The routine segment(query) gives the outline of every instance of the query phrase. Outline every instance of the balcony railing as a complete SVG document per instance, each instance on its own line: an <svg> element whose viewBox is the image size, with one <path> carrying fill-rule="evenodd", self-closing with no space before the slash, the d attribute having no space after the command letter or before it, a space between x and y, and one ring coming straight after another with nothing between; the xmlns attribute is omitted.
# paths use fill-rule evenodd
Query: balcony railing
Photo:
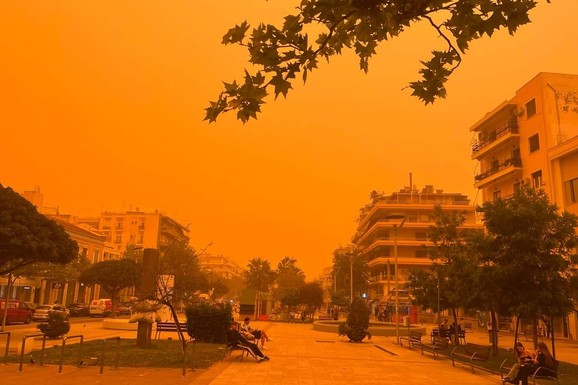
<svg viewBox="0 0 578 385"><path fill-rule="evenodd" d="M520 158L509 158L498 164L493 166L493 167L486 171L476 175L475 178L476 181L480 181L487 178L496 173L508 167L512 166L517 167L521 167L522 163Z"/></svg>
<svg viewBox="0 0 578 385"><path fill-rule="evenodd" d="M498 139L499 138L508 134L518 134L518 125L516 120L512 119L500 127L488 137L480 140L472 144L472 152L474 154Z"/></svg>

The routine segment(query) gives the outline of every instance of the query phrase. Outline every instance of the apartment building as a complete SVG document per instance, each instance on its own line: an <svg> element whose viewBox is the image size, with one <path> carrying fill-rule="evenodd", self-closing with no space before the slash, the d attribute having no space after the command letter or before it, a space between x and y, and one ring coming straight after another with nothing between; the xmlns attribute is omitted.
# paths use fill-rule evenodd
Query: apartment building
<svg viewBox="0 0 578 385"><path fill-rule="evenodd" d="M226 257L221 255L214 255L206 253L202 253L202 254L198 256L199 264L201 270L213 273L217 275L226 279L241 278L243 273L244 269Z"/></svg>
<svg viewBox="0 0 578 385"><path fill-rule="evenodd" d="M549 73L540 73L514 93L514 97L502 103L473 125L470 130L475 136L472 146L472 159L478 161L478 170L474 185L480 191L483 202L493 201L499 197L507 198L523 185L544 189L552 202L562 210L578 214L578 75ZM554 328L573 338L578 334L577 313L564 320L560 320Z"/></svg>
<svg viewBox="0 0 578 385"><path fill-rule="evenodd" d="M78 221L96 228L106 236L106 240L114 245L115 249L120 252L124 252L129 245L133 246L139 249L152 248L157 249L174 241L189 241L189 232L188 228L180 224L175 220L170 217L156 211L153 213L142 212L137 209L135 211L119 212L103 212L99 217L89 218L83 218Z"/></svg>
<svg viewBox="0 0 578 385"><path fill-rule="evenodd" d="M460 193L448 193L427 184L422 190L407 187L379 198L364 210L352 242L366 259L370 274L370 285L369 298L387 302L395 295L395 247L397 243L397 273L400 303L410 299L404 294L410 271L416 269L429 269L433 263L428 257L427 249L432 246L428 236L428 228L433 225L432 215L435 205L439 205L446 211L457 211L465 215L464 228L479 228L475 218L475 207L471 205L468 197Z"/></svg>

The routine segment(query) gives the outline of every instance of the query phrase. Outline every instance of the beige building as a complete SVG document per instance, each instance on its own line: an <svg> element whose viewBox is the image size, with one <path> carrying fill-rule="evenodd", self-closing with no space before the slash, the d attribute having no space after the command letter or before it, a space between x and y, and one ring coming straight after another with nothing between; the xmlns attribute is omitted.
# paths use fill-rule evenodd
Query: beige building
<svg viewBox="0 0 578 385"><path fill-rule="evenodd" d="M198 256L200 268L201 270L213 273L217 275L226 279L241 278L243 273L244 269L226 257L221 255L212 255L207 253L203 253Z"/></svg>
<svg viewBox="0 0 578 385"><path fill-rule="evenodd" d="M527 185L544 190L555 204L562 210L578 214L578 75L540 73L518 90L512 99L505 101L487 114L469 129L476 135L472 147L472 159L478 160L478 172L475 177L475 187L480 190L483 202L492 201L498 197L509 197L522 185ZM575 313L567 319L554 327L574 339L578 333Z"/></svg>
<svg viewBox="0 0 578 385"><path fill-rule="evenodd" d="M395 292L395 256L394 247L397 239L397 249L398 285L400 292L404 290L411 270L418 269L429 269L433 263L428 257L427 248L432 246L428 236L428 228L433 225L431 216L436 205L440 205L444 211L457 211L464 214L466 218L463 228L480 228L475 219L475 207L471 205L468 197L460 193L448 193L435 188L431 185L426 185L421 191L415 188L405 188L384 196L366 209L360 220L357 231L351 241L366 259L370 274L370 286L369 299L377 299L386 302ZM406 221L400 226L403 217Z"/></svg>
<svg viewBox="0 0 578 385"><path fill-rule="evenodd" d="M103 212L99 217L93 218L87 218L79 219L80 223L84 223L96 228L105 235L107 241L114 245L114 249L122 253L130 245L139 249L152 248L157 249L161 246L177 240L189 242L189 232L188 228L180 224L170 217L157 212L151 213L142 212L137 209L136 211L122 212Z"/></svg>

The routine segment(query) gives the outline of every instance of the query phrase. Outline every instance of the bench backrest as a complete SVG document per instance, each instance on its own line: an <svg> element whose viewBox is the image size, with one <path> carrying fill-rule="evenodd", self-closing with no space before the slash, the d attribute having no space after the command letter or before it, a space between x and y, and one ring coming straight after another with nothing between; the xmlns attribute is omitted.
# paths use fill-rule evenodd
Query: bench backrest
<svg viewBox="0 0 578 385"><path fill-rule="evenodd" d="M476 353L476 357L479 358L487 360L489 359L491 347L489 346L482 345L470 343L466 343L466 346L465 353L469 355L475 353Z"/></svg>
<svg viewBox="0 0 578 385"><path fill-rule="evenodd" d="M421 340L422 334L421 332L414 331L410 331L410 339L415 340Z"/></svg>
<svg viewBox="0 0 578 385"><path fill-rule="evenodd" d="M449 344L449 343L448 339L444 337L434 336L433 339L432 343L437 347L444 348L448 348Z"/></svg>

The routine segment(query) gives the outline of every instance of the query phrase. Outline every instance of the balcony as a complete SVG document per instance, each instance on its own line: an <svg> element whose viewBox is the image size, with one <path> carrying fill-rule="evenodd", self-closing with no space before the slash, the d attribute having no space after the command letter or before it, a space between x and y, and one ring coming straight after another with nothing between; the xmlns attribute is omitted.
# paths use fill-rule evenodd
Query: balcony
<svg viewBox="0 0 578 385"><path fill-rule="evenodd" d="M472 158L475 159L481 156L482 154L487 152L505 142L506 142L515 137L519 137L518 132L518 125L516 119L512 119L505 123L494 131L492 131L488 137L481 139L476 142L472 144Z"/></svg>
<svg viewBox="0 0 578 385"><path fill-rule="evenodd" d="M475 176L475 181L474 187L479 189L485 187L491 183L496 181L517 171L521 171L522 164L520 158L515 157L504 160L503 162L499 163L498 162L494 163L490 169Z"/></svg>

